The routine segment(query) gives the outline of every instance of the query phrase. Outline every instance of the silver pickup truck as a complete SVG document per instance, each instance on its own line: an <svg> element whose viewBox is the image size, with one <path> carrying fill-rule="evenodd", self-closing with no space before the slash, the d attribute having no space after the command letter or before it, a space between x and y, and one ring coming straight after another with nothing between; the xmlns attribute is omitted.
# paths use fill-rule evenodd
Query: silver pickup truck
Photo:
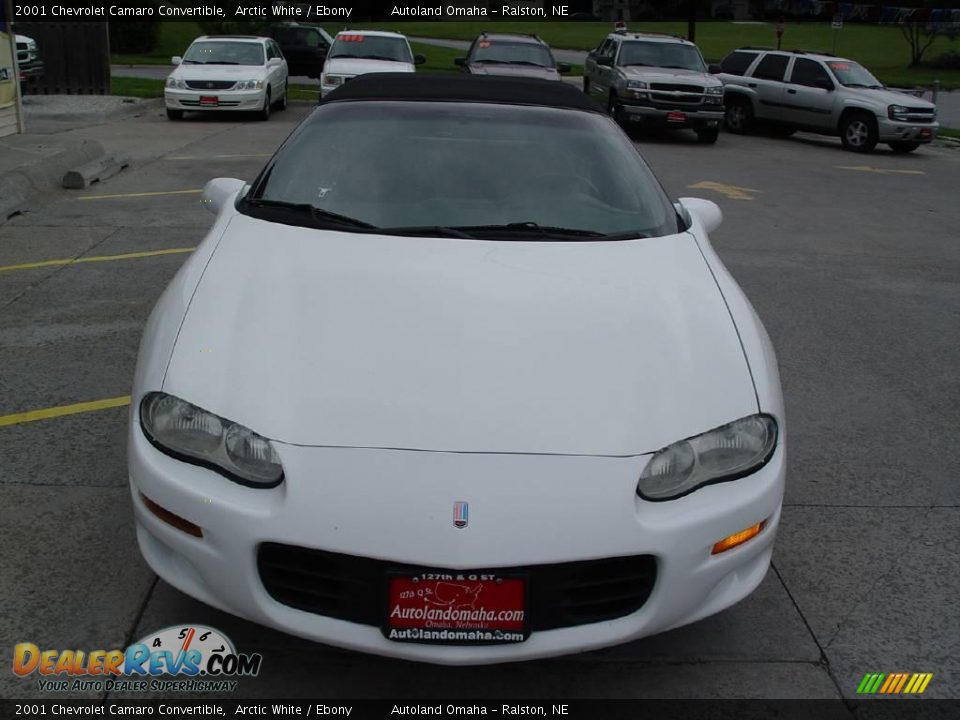
<svg viewBox="0 0 960 720"><path fill-rule="evenodd" d="M723 82L709 74L696 44L678 37L648 33L615 32L608 35L602 43L586 57L584 75L584 91L606 105L611 115L622 125L634 122L677 128L692 128L701 143L716 143L723 116Z"/></svg>
<svg viewBox="0 0 960 720"><path fill-rule="evenodd" d="M758 120L786 135L798 129L839 137L846 150L869 153L878 143L887 143L894 152L909 152L934 139L938 129L935 105L911 95L887 89L867 70L854 61L822 53L799 51L772 51L760 48L741 48L727 55L718 66L710 66L725 85L726 126L729 131L736 133L748 132Z"/></svg>

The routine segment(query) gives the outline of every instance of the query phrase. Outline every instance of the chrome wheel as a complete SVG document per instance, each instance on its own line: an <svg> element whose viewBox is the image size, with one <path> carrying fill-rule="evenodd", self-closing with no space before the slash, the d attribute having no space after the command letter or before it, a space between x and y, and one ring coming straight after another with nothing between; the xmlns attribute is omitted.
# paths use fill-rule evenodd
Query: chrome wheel
<svg viewBox="0 0 960 720"><path fill-rule="evenodd" d="M857 119L850 122L847 126L845 135L848 143L851 147L859 149L865 145L869 136L869 128L863 120Z"/></svg>

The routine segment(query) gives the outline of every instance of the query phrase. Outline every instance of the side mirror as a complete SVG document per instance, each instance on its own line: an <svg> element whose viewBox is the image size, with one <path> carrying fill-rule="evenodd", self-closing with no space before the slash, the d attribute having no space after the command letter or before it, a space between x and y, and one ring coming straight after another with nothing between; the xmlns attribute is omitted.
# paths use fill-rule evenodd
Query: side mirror
<svg viewBox="0 0 960 720"><path fill-rule="evenodd" d="M216 178L209 181L206 185L201 196L201 203L207 210L216 215L245 187L245 181L233 178Z"/></svg>
<svg viewBox="0 0 960 720"><path fill-rule="evenodd" d="M467 65L466 58L464 57L456 57L458 58L454 58L454 65L461 67L465 67Z"/></svg>
<svg viewBox="0 0 960 720"><path fill-rule="evenodd" d="M596 59L596 65L610 67L613 65L613 58L609 56L597 56Z"/></svg>
<svg viewBox="0 0 960 720"><path fill-rule="evenodd" d="M421 54L414 54L414 65L420 65L426 63L426 57Z"/></svg>
<svg viewBox="0 0 960 720"><path fill-rule="evenodd" d="M181 64L182 62L182 57L180 56L173 56L171 59L171 64L177 66Z"/></svg>
<svg viewBox="0 0 960 720"><path fill-rule="evenodd" d="M698 198L680 198L679 201L692 217L698 220L703 226L706 231L710 233L717 229L722 222L723 217L722 212L718 205L712 201Z"/></svg>
<svg viewBox="0 0 960 720"><path fill-rule="evenodd" d="M558 62L556 65L557 71L562 74L570 73L572 68L569 63L562 62Z"/></svg>
<svg viewBox="0 0 960 720"><path fill-rule="evenodd" d="M723 72L721 65L714 63L708 65L708 70L710 74L719 74Z"/></svg>
<svg viewBox="0 0 960 720"><path fill-rule="evenodd" d="M268 59L268 66L276 66L280 65L283 61L283 58L275 57Z"/></svg>

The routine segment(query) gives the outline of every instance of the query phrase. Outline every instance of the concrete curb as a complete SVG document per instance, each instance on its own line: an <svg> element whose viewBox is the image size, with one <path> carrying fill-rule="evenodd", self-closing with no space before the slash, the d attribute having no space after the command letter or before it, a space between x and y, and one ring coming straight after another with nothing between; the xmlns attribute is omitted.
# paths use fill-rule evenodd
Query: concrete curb
<svg viewBox="0 0 960 720"><path fill-rule="evenodd" d="M89 162L79 167L67 171L62 177L62 187L68 189L84 189L97 182L110 178L129 166L129 158L123 154L115 153Z"/></svg>
<svg viewBox="0 0 960 720"><path fill-rule="evenodd" d="M12 216L24 211L32 200L37 196L60 188L65 173L72 168L86 164L104 157L105 153L101 143L91 140L77 140L73 143L62 147L58 152L42 155L35 160L21 165L5 172L0 172L0 224L4 223ZM25 147L32 140L41 146L44 139L23 135L5 138L4 142L16 141Z"/></svg>
<svg viewBox="0 0 960 720"><path fill-rule="evenodd" d="M105 112L95 111L79 111L75 109L65 110L50 110L41 106L26 104L23 109L29 130L29 122L42 121L49 121L91 124L101 124L142 114L162 106L164 98L152 98L148 99L134 98L125 98L124 102L118 107Z"/></svg>

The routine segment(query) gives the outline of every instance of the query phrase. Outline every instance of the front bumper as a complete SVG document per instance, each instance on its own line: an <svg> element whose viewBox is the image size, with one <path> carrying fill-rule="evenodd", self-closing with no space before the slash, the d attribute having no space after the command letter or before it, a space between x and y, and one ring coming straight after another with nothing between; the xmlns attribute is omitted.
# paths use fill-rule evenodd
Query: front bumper
<svg viewBox="0 0 960 720"><path fill-rule="evenodd" d="M717 127L724 118L724 110L722 104L715 106L706 106L702 105L693 107L678 106L670 108L661 108L644 105L638 105L624 104L624 109L629 120L680 128L706 128ZM675 119L677 113L682 113L685 119L681 121Z"/></svg>
<svg viewBox="0 0 960 720"><path fill-rule="evenodd" d="M878 142L910 142L929 143L935 138L939 129L939 122L921 123L902 121L897 121L886 118L878 118Z"/></svg>
<svg viewBox="0 0 960 720"><path fill-rule="evenodd" d="M768 464L752 475L733 482L710 486L675 501L648 504L635 495L636 480L647 458L470 454L275 445L285 467L286 481L270 491L238 486L215 472L172 459L151 446L135 422L129 433L129 466L138 541L144 557L157 574L185 593L238 616L306 638L359 651L442 664L476 664L521 660L583 651L625 642L701 619L734 604L755 589L767 571L778 526L785 479L785 451L781 444ZM257 548L268 541L433 569L471 569L543 564L649 554L655 557L657 577L651 594L639 610L611 621L534 632L524 643L479 646L427 645L389 641L377 627L306 612L278 602L267 591L257 569ZM743 545L716 556L710 554L714 542L763 520L767 523L761 534ZM159 519L144 504L140 494L203 529L201 538L191 536ZM471 503L469 527L455 528L451 518L454 501Z"/></svg>
<svg viewBox="0 0 960 720"><path fill-rule="evenodd" d="M192 90L165 88L164 95L166 108L187 111L195 110L210 111L254 111L262 109L265 98L266 89L240 91L232 90ZM217 97L217 104L201 104L201 97Z"/></svg>
<svg viewBox="0 0 960 720"><path fill-rule="evenodd" d="M32 62L18 65L18 72L21 80L28 81L33 81L41 79L44 75L44 62L37 60Z"/></svg>

